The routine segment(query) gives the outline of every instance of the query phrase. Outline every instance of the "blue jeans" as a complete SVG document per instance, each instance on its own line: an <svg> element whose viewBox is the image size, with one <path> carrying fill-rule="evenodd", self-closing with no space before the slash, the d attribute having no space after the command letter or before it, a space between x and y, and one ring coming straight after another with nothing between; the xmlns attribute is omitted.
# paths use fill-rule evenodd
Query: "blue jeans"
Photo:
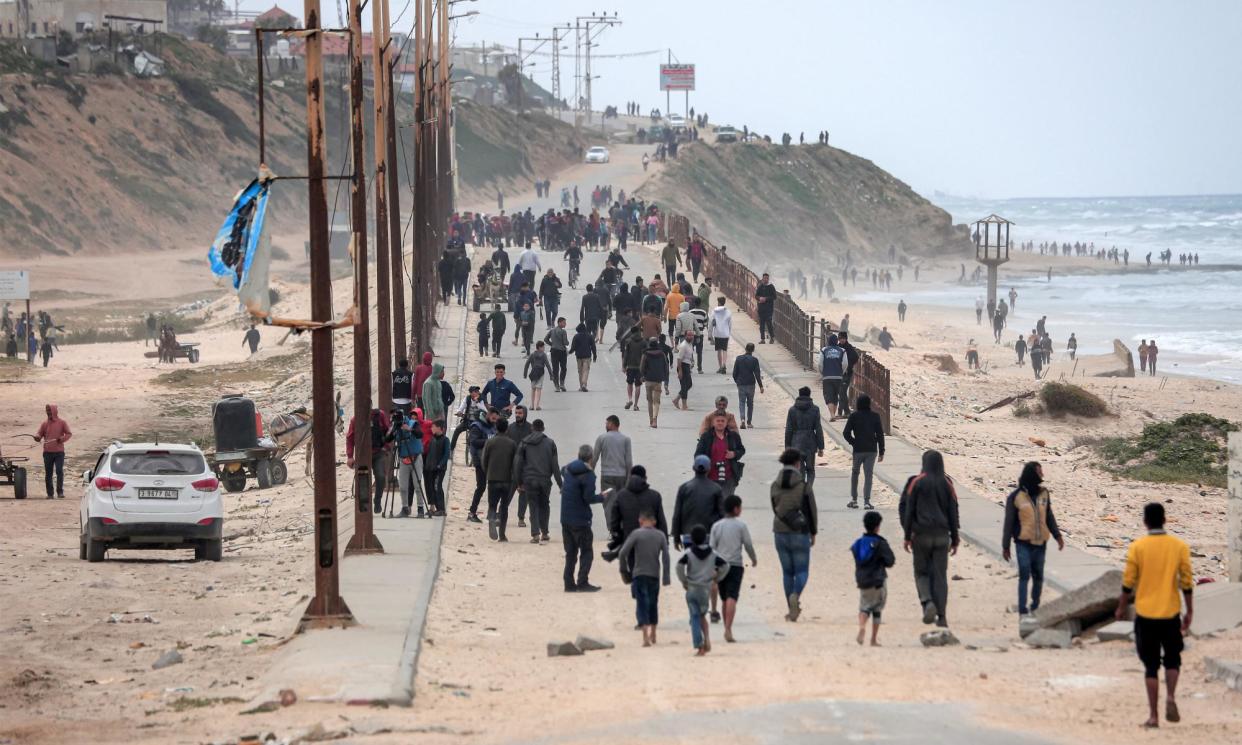
<svg viewBox="0 0 1242 745"><path fill-rule="evenodd" d="M685 596L689 612L689 623L692 634L692 642L695 649L701 648L704 643L702 621L709 608L709 598L707 588L692 587L686 591Z"/></svg>
<svg viewBox="0 0 1242 745"><path fill-rule="evenodd" d="M752 384L750 385L737 385L739 401L739 406L738 421L745 422L748 426L753 422L754 406L754 394L756 386Z"/></svg>
<svg viewBox="0 0 1242 745"><path fill-rule="evenodd" d="M638 576L633 578L631 584L632 594L636 602L636 623L641 626L652 625L658 625L658 601L660 585L657 577Z"/></svg>
<svg viewBox="0 0 1242 745"><path fill-rule="evenodd" d="M1018 593L1019 614L1028 614L1027 592L1028 588L1028 580L1031 584L1029 612L1033 612L1039 607L1042 590L1046 552L1046 544L1036 545L1020 540L1015 542L1016 555L1019 570Z"/></svg>
<svg viewBox="0 0 1242 745"><path fill-rule="evenodd" d="M810 551L810 534L778 532L774 534L775 546L782 568L784 590L785 598L794 593L801 595L808 580Z"/></svg>

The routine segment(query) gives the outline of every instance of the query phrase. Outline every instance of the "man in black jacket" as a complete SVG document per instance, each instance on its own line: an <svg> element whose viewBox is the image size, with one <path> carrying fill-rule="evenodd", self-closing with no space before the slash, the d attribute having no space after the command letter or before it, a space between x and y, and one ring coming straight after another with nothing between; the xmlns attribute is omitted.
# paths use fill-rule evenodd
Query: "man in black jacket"
<svg viewBox="0 0 1242 745"><path fill-rule="evenodd" d="M601 297L595 292L592 284L587 284L580 305L580 320L586 327L587 331L593 337L597 336L600 324L605 315L605 308Z"/></svg>
<svg viewBox="0 0 1242 745"><path fill-rule="evenodd" d="M844 330L838 331L838 344L844 351L847 357L848 365L842 379L841 393L837 415L846 417L850 416L849 398L853 375L861 356L860 352L849 341L848 331Z"/></svg>
<svg viewBox="0 0 1242 745"><path fill-rule="evenodd" d="M544 309L546 324L550 330L555 324L561 296L560 290L562 286L561 280L555 274L554 270L549 268L540 283L538 293Z"/></svg>
<svg viewBox="0 0 1242 745"><path fill-rule="evenodd" d="M586 324L580 323L572 340L569 349L573 354L576 361L580 392L588 392L587 384L589 379L591 363L597 359L597 348L594 335L589 332Z"/></svg>
<svg viewBox="0 0 1242 745"><path fill-rule="evenodd" d="M759 361L753 354L755 344L747 343L744 354L735 357L732 373L733 380L738 389L739 399L739 407L738 420L741 428L753 427L754 401L754 394L756 386L763 393L763 381Z"/></svg>
<svg viewBox="0 0 1242 745"><path fill-rule="evenodd" d="M759 343L764 345L769 338L775 343L773 324L775 301L777 294L775 286L771 283L769 274L765 272L762 276L754 293L757 303L757 312L761 339Z"/></svg>
<svg viewBox="0 0 1242 745"><path fill-rule="evenodd" d="M555 478L558 488L563 488L563 480L555 442L544 434L544 421L537 418L533 423L533 432L520 443L513 464L513 482L521 493L525 493L531 512L531 543L548 542L550 538L549 534L551 481Z"/></svg>
<svg viewBox="0 0 1242 745"><path fill-rule="evenodd" d="M820 411L811 398L811 388L803 386L799 389L797 398L787 413L784 444L786 448L797 449L801 455L804 480L808 485L813 484L815 477L815 458L824 454L824 437Z"/></svg>
<svg viewBox="0 0 1242 745"><path fill-rule="evenodd" d="M514 420L510 422L505 436L512 440L515 444L519 444L534 431L532 425L528 418L528 410L525 406L517 405L513 409ZM518 492L518 527L526 527L525 519L527 511L527 496L525 492ZM513 484L513 489L518 485Z"/></svg>
<svg viewBox="0 0 1242 745"><path fill-rule="evenodd" d="M645 467L641 465L634 465L624 488L616 492L612 499L606 505L606 522L610 535L609 550L602 553L601 557L608 561L615 559L619 548L631 532L639 528L639 516L645 512L650 512L655 518L657 528L667 535L668 525L663 507L662 496L658 491L650 488L646 478L647 474Z"/></svg>
<svg viewBox="0 0 1242 745"><path fill-rule="evenodd" d="M693 464L694 477L679 486L675 501L672 529L672 536L675 547L679 550L692 544L688 540L690 532L697 525L701 525L709 532L714 524L724 517L724 494L721 485L707 477L712 461L705 455L696 455ZM719 622L718 601L719 592L717 583L713 581L710 592L710 615L712 622Z"/></svg>
<svg viewBox="0 0 1242 745"><path fill-rule="evenodd" d="M728 428L728 419L726 414L718 413L713 417L713 426L700 436L695 454L709 457L709 478L721 486L724 497L732 496L742 476L743 466L741 459L746 452L739 433Z"/></svg>
<svg viewBox="0 0 1242 745"><path fill-rule="evenodd" d="M923 623L928 624L934 621L939 626L947 628L948 558L955 554L960 541L959 530L960 526L957 497L952 480L945 474L943 456L937 450L928 450L923 453L921 472L908 480L899 502L899 510L904 536L904 549L913 555L913 565L916 587L923 610Z"/></svg>
<svg viewBox="0 0 1242 745"><path fill-rule="evenodd" d="M487 478L487 488L489 537L494 541L507 542L506 532L509 506L513 491L512 481L513 461L516 455L517 443L507 435L508 423L500 419L496 424L497 436L489 439L483 449L481 457L483 468Z"/></svg>
<svg viewBox="0 0 1242 745"><path fill-rule="evenodd" d="M860 468L864 473L864 509L873 509L870 499L872 490L873 472L876 462L883 462L885 448L882 417L871 409L871 399L865 393L857 398L857 410L849 416L842 432L843 436L852 447L853 459L851 474L851 498L846 507L857 509L858 483Z"/></svg>

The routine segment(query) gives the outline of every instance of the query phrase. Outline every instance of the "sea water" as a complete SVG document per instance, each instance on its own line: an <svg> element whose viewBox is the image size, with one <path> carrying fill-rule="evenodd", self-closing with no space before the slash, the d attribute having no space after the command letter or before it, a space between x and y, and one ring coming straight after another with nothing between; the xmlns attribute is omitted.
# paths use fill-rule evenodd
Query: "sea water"
<svg viewBox="0 0 1242 745"><path fill-rule="evenodd" d="M1040 316L1047 315L1047 328L1059 353L1072 331L1077 336L1080 354L1111 353L1113 338L1121 339L1134 353L1142 339L1158 340L1161 370L1242 383L1242 199L1242 195L1163 197L1047 198L982 200L937 195L935 201L952 214L955 223L969 223L994 212L1016 223L1010 233L1015 245L1031 240L1038 244L1047 241L1094 242L1096 249L1130 250L1130 268L1102 274L1071 274L1071 263L1048 257L1054 273L1050 282L1044 277L1007 278L1003 265L998 295L1007 299L1011 287L1018 291L1017 313L1011 315L1002 342L1011 345L1019 332L1029 333ZM975 298L986 294L985 284L941 285L922 283L913 292L909 273L893 292L866 292L861 300L895 302L902 292L914 315L919 303L958 307L973 321ZM1179 253L1199 253L1201 267L1191 270L1177 266ZM1157 269L1156 255L1169 248L1174 254L1171 268ZM975 338L982 344L992 339L986 324ZM1153 256L1153 270L1146 270L1144 258L1149 250ZM1100 261L1100 271L1114 266ZM967 262L968 277L974 263Z"/></svg>

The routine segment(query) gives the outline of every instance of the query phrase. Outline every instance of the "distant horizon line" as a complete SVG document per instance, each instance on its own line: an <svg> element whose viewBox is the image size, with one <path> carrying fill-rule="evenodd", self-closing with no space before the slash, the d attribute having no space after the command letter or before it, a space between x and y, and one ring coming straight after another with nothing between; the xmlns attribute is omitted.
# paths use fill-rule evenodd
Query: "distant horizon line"
<svg viewBox="0 0 1242 745"><path fill-rule="evenodd" d="M1098 195L1080 196L1057 196L1053 195L1031 196L998 197L990 196L970 196L952 193L937 189L932 189L933 198L937 195L956 199L1010 201L1023 200L1056 199L1071 200L1126 199L1168 199L1210 197L1235 197L1242 198L1242 192L1202 193L1168 194Z"/></svg>

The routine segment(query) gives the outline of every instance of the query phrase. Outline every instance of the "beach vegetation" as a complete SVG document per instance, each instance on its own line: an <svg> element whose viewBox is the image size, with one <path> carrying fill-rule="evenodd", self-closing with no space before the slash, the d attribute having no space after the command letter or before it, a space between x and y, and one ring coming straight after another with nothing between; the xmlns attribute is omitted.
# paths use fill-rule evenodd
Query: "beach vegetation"
<svg viewBox="0 0 1242 745"><path fill-rule="evenodd" d="M1040 390L1039 397L1043 410L1051 416L1056 417L1070 415L1088 418L1096 418L1110 414L1105 400L1078 386L1068 383L1048 382Z"/></svg>
<svg viewBox="0 0 1242 745"><path fill-rule="evenodd" d="M1172 421L1149 423L1137 436L1105 438L1096 445L1096 450L1104 460L1105 469L1117 475L1137 480L1158 483L1197 484L1221 488L1226 486L1228 457L1226 439L1229 432L1238 431L1238 424L1205 413L1187 413Z"/></svg>

